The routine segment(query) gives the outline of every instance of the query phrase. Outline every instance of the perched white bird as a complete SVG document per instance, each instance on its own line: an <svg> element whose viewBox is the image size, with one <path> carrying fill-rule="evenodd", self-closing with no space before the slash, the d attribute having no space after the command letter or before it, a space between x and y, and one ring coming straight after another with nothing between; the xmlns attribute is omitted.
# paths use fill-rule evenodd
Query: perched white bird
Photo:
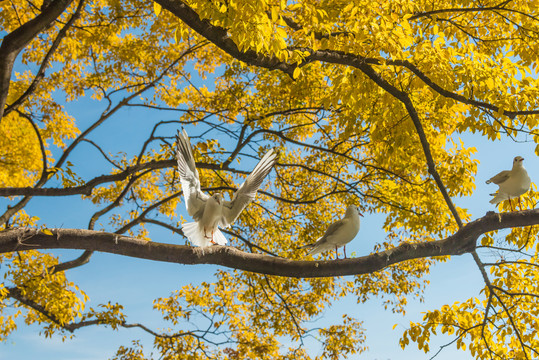
<svg viewBox="0 0 539 360"><path fill-rule="evenodd" d="M338 258L338 253L337 251L338 247L344 246L344 255L346 259L345 245L354 239L360 228L360 220L359 216L363 216L357 206L349 206L346 211L344 218L330 225L322 237L318 239L315 243L306 245L300 248L310 248L309 254L314 255L329 250L335 249L337 258Z"/></svg>
<svg viewBox="0 0 539 360"><path fill-rule="evenodd" d="M222 193L217 193L210 196L202 192L198 172L196 168L189 139L184 129L182 133L178 132L177 141L177 150L176 154L182 189L188 214L196 221L182 224L182 230L192 244L203 247L213 244L224 245L228 242L218 227L228 227L239 215L244 208L255 198L257 191L263 180L271 170L276 161L276 155L273 149L267 152L244 182L234 194L231 201L224 201Z"/></svg>
<svg viewBox="0 0 539 360"><path fill-rule="evenodd" d="M519 205L520 203L520 196L527 192L531 184L531 180L526 170L523 166L523 160L525 159L520 156L516 156L513 161L513 166L511 170L503 171L486 181L487 184L492 183L496 184L500 187L497 192L489 195L495 196L489 203L496 204L505 200L509 200L512 211L513 207L511 201L512 198L519 198Z"/></svg>

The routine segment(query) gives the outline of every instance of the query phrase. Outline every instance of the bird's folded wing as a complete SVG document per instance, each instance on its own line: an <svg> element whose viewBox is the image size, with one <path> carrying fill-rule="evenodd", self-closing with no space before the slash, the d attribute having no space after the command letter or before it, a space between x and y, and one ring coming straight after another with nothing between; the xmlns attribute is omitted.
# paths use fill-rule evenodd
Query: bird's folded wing
<svg viewBox="0 0 539 360"><path fill-rule="evenodd" d="M331 224L327 229L322 238L326 238L334 235L344 226L345 226L348 221L347 219L341 219L336 222Z"/></svg>
<svg viewBox="0 0 539 360"><path fill-rule="evenodd" d="M254 199L259 188L262 182L271 170L275 163L276 157L275 152L271 148L264 156L249 175L245 181L235 193L231 201L224 202L223 207L223 212L225 223L221 224L224 226L230 225L239 215L244 208Z"/></svg>
<svg viewBox="0 0 539 360"><path fill-rule="evenodd" d="M506 170L499 173L493 177L488 180L487 183L491 183L498 184L505 182L511 175L511 171L510 170Z"/></svg>
<svg viewBox="0 0 539 360"><path fill-rule="evenodd" d="M188 214L194 218L196 222L201 215L206 202L209 196L201 191L199 176L194 160L189 139L184 129L182 133L178 132L177 139L177 150L176 155L179 174Z"/></svg>

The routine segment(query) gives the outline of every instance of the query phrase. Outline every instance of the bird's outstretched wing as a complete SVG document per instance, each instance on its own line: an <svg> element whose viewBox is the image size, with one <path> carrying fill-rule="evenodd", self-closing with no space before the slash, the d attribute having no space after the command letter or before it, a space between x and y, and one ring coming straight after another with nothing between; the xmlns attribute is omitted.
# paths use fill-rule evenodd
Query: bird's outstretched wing
<svg viewBox="0 0 539 360"><path fill-rule="evenodd" d="M510 170L506 170L499 173L488 180L486 182L487 184L492 183L496 184L500 184L504 182L511 176L511 172Z"/></svg>
<svg viewBox="0 0 539 360"><path fill-rule="evenodd" d="M227 201L223 203L223 209L224 221L223 226L229 226L239 215L244 208L255 198L257 191L265 177L268 175L275 163L276 159L276 154L272 148L264 156L249 175L245 181L235 193L231 201Z"/></svg>
<svg viewBox="0 0 539 360"><path fill-rule="evenodd" d="M210 197L201 191L199 176L195 163L188 135L183 128L181 134L178 130L177 141L177 147L176 156L182 189L188 214L197 222L202 216L206 201Z"/></svg>

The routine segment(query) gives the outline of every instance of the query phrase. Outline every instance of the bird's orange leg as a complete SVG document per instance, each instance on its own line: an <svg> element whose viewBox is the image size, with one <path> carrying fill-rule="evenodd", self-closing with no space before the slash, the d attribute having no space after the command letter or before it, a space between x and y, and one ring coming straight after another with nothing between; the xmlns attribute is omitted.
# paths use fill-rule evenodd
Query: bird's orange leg
<svg viewBox="0 0 539 360"><path fill-rule="evenodd" d="M344 254L344 258L346 259L347 258L346 253L346 246L345 244L343 248Z"/></svg>
<svg viewBox="0 0 539 360"><path fill-rule="evenodd" d="M511 211L514 211L511 199L510 197L509 199Z"/></svg>
<svg viewBox="0 0 539 360"><path fill-rule="evenodd" d="M335 246L336 255L336 259L339 259L338 254L338 248L339 247Z"/></svg>

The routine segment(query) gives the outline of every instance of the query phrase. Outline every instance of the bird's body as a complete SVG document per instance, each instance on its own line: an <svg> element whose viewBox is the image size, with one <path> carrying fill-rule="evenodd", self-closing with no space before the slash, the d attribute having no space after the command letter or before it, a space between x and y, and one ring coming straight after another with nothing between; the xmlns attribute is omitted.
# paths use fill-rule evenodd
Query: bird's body
<svg viewBox="0 0 539 360"><path fill-rule="evenodd" d="M196 221L182 224L182 229L185 235L193 245L204 247L214 244L224 245L228 242L218 227L228 227L239 215L244 208L255 198L257 191L263 180L271 170L276 160L276 154L271 150L267 152L244 182L235 193L231 201L224 201L222 196L219 192L210 196L201 191L199 176L194 160L189 139L184 129L177 137L177 161L187 212Z"/></svg>
<svg viewBox="0 0 539 360"><path fill-rule="evenodd" d="M488 184L493 183L499 186L497 193L491 194L494 198L490 200L490 203L495 204L505 200L510 200L514 198L520 198L520 196L527 192L531 184L531 180L526 170L523 166L523 157L518 156L513 159L513 166L511 170L502 171L485 182Z"/></svg>
<svg viewBox="0 0 539 360"><path fill-rule="evenodd" d="M310 248L309 254L314 255L328 250L332 250L344 246L344 253L346 258L345 245L354 239L358 232L360 227L360 216L361 214L357 206L349 206L346 211L344 218L330 225L322 237L318 239L315 243L303 246L302 248Z"/></svg>

